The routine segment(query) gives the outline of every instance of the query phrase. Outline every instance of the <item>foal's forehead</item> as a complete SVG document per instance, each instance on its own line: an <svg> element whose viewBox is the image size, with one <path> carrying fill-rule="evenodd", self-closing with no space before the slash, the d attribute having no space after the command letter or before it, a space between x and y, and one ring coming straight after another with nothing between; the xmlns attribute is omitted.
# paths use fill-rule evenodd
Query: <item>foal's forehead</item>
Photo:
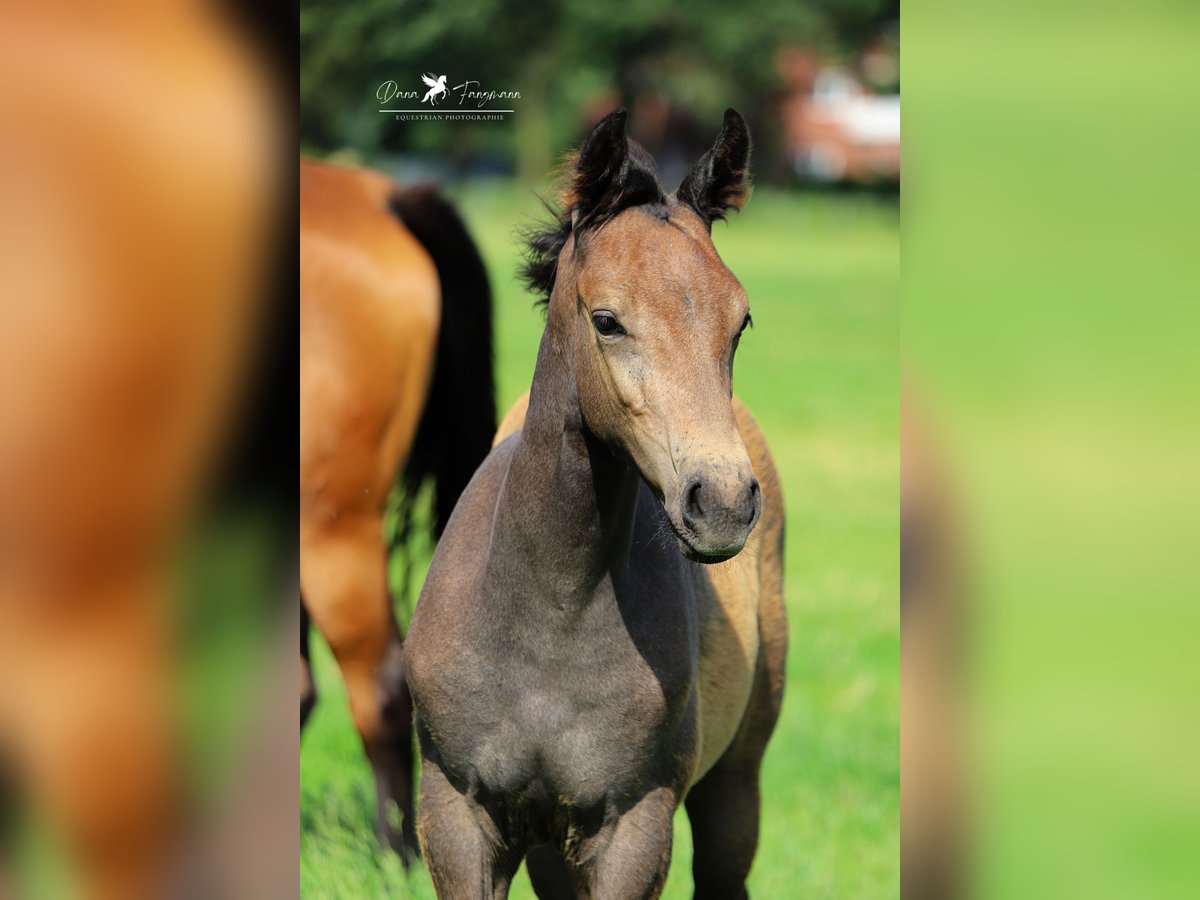
<svg viewBox="0 0 1200 900"><path fill-rule="evenodd" d="M638 207L624 211L590 237L581 274L581 287L607 293L617 285L637 288L641 296L689 296L737 303L744 300L745 293L737 279L720 258L702 221L688 207L674 205L669 207Z"/></svg>

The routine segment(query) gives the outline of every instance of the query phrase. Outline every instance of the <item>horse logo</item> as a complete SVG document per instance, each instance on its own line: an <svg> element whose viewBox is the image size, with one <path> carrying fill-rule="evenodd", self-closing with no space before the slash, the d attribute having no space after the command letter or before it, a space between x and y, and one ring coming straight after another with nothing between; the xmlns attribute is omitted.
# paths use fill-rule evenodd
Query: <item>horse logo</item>
<svg viewBox="0 0 1200 900"><path fill-rule="evenodd" d="M436 101L439 96L444 96L448 94L448 90L446 84L447 75L442 75L436 78L431 74L427 73L422 75L422 80L430 89L421 102L432 102L436 107Z"/></svg>

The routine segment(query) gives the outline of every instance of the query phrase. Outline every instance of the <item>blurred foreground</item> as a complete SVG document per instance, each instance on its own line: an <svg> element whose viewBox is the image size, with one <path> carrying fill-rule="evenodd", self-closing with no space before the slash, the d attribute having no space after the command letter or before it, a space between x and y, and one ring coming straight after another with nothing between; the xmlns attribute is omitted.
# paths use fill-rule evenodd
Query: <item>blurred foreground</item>
<svg viewBox="0 0 1200 900"><path fill-rule="evenodd" d="M123 4L106 11L7 5L0 17L0 453L0 813L4 820L0 896L73 894L118 900L165 896L295 896L295 845L278 821L295 820L294 628L284 627L285 568L293 532L263 474L270 450L245 426L267 406L278 310L270 303L280 210L292 185L278 178L279 103L264 49L206 6Z"/></svg>
<svg viewBox="0 0 1200 900"><path fill-rule="evenodd" d="M961 806L970 825L934 833L946 853L968 849L968 895L990 898L1180 898L1200 896L1200 769L1196 764L1200 618L1197 369L1196 248L1200 185L1196 164L1199 11L1195 4L938 4L905 9L904 354L912 401L954 517L948 530L965 577L961 628L921 645L921 605L905 606L902 642L905 854L908 863L911 815ZM921 870L905 866L904 896L930 897ZM910 774L908 753L925 747L933 779ZM965 787L950 780L956 769L935 755L949 748L965 763ZM910 547L906 507L904 563L930 548ZM931 675L910 683L910 656Z"/></svg>

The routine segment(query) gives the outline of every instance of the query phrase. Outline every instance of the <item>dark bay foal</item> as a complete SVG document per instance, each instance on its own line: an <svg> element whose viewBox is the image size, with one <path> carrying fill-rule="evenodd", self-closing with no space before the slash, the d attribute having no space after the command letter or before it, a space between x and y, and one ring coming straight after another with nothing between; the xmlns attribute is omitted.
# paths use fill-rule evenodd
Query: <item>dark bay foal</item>
<svg viewBox="0 0 1200 900"><path fill-rule="evenodd" d="M549 297L547 325L523 422L519 407L505 420L508 431L467 488L444 533L411 624L406 653L423 764L418 827L434 883L441 898L502 898L523 857L539 897L656 898L669 868L674 810L685 801L694 834L696 897L741 898L757 843L760 763L781 704L786 644L782 581L783 504L776 472L758 425L731 392L733 357L749 316L746 295L709 239L711 223L748 196L749 136L741 116L730 110L717 141L673 195L664 194L648 154L625 137L623 111L599 123L570 168L557 227L534 237L528 275Z"/></svg>

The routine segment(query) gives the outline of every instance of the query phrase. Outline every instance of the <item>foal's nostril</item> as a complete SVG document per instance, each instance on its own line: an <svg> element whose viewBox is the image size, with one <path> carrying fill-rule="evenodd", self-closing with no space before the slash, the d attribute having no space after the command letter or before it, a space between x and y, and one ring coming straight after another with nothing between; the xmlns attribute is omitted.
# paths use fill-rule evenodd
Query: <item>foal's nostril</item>
<svg viewBox="0 0 1200 900"><path fill-rule="evenodd" d="M684 514L690 525L704 518L704 511L701 500L703 485L699 478L693 478L689 483L685 492Z"/></svg>
<svg viewBox="0 0 1200 900"><path fill-rule="evenodd" d="M752 524L759 512L760 504L760 486L757 478L752 478L749 490L749 513L747 519L747 524Z"/></svg>

